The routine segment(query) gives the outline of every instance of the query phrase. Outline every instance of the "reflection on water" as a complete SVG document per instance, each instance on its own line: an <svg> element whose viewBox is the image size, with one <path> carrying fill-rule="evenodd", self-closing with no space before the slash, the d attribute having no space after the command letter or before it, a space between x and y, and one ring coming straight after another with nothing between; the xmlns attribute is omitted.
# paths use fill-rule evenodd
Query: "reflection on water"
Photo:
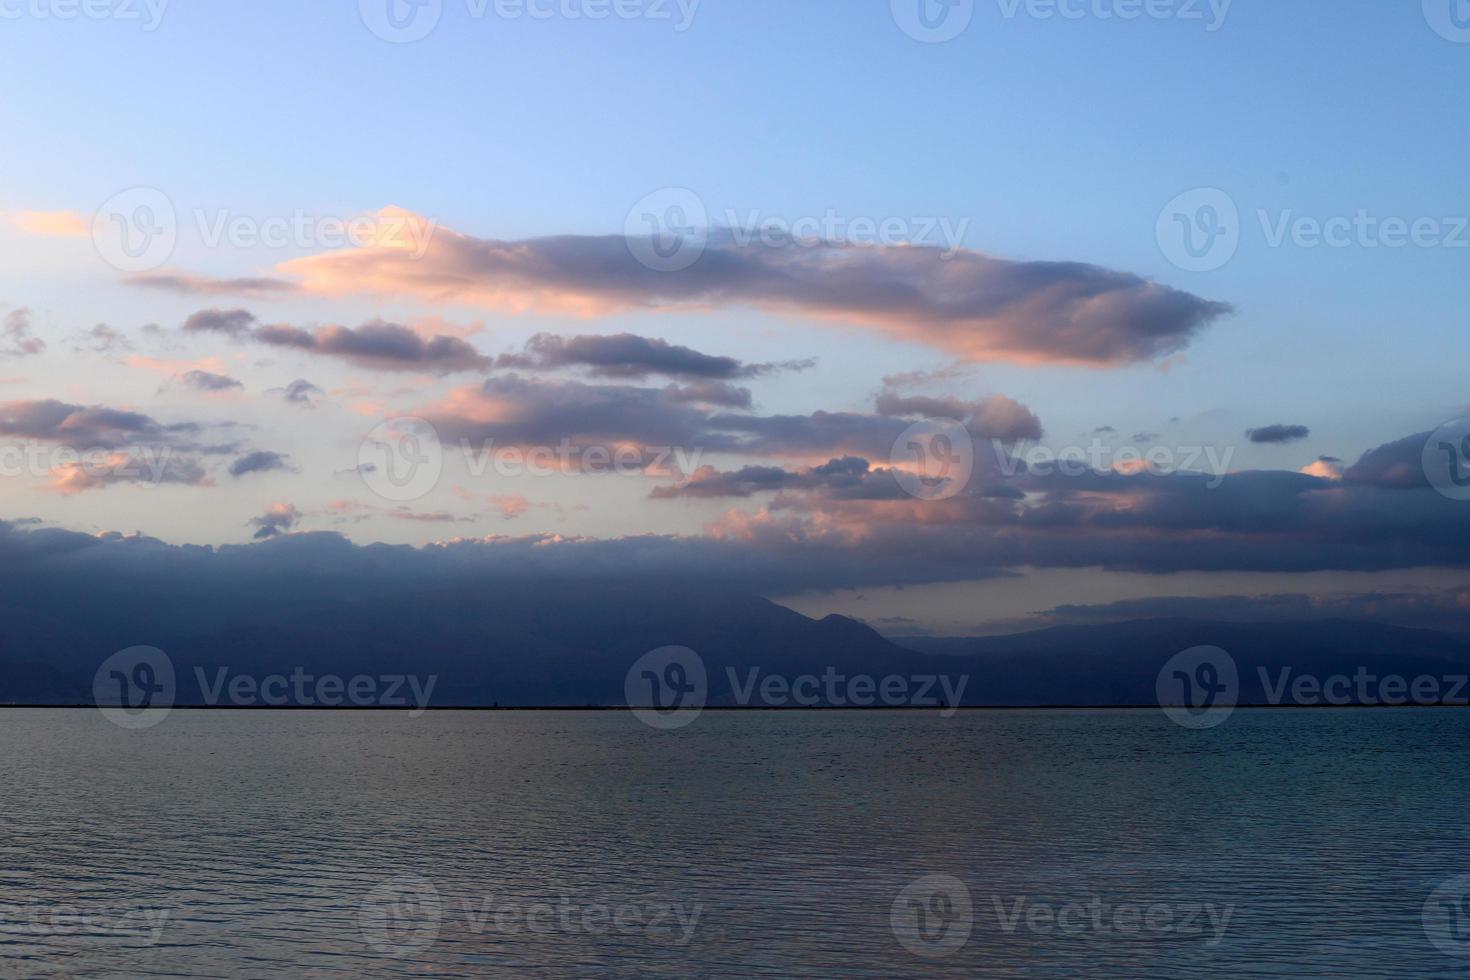
<svg viewBox="0 0 1470 980"><path fill-rule="evenodd" d="M1465 976L1470 954L1470 874L1470 793L1465 784L1470 710L1239 712L1217 730L1186 731L1156 712L966 712L949 719L918 712L707 713L681 731L656 732L625 713L174 712L156 729L123 732L93 711L0 710L6 795L0 801L0 976L833 976Z"/></svg>

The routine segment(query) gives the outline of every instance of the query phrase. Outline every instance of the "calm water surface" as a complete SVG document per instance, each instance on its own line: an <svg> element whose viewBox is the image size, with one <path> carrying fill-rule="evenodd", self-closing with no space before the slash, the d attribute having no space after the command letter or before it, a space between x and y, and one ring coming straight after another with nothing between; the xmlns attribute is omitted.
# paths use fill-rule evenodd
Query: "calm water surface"
<svg viewBox="0 0 1470 980"><path fill-rule="evenodd" d="M583 977L967 977L1470 976L1470 901L1450 879L1470 872L1470 711L1240 711L1217 730L1185 731L1156 712L964 713L949 719L918 712L714 713L677 732L656 732L625 713L174 712L156 729L124 732L93 711L0 710L5 794L0 799L0 976ZM1426 900L1448 881L1431 905L1450 918L1437 947L1425 927Z"/></svg>

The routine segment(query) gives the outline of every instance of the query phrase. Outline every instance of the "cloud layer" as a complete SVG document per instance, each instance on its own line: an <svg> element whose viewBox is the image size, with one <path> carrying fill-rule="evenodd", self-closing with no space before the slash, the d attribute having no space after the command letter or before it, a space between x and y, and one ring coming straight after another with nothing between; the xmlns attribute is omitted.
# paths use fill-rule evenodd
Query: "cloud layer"
<svg viewBox="0 0 1470 980"><path fill-rule="evenodd" d="M513 241L484 239L439 227L423 255L384 245L330 252L288 261L278 271L299 281L305 291L334 296L364 293L415 297L433 303L456 303L506 311L601 315L637 310L704 310L742 306L869 326L900 340L924 344L970 360L1115 365L1150 361L1182 350L1199 331L1231 311L1231 307L1125 273L1081 263L1012 261L965 249L952 254L924 246L862 246L840 243L738 244L729 233L713 233L695 263L677 272L661 272L641 264L624 236L559 236Z"/></svg>

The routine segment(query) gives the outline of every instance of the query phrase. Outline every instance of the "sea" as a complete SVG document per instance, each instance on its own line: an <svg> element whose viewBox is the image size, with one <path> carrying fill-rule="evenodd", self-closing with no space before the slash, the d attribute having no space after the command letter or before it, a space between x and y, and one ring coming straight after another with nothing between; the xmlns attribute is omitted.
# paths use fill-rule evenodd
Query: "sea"
<svg viewBox="0 0 1470 980"><path fill-rule="evenodd" d="M684 727L662 731L623 711L174 710L148 729L123 729L95 709L0 709L0 977L1131 977L1470 977L1470 709L1240 709L1213 729L1181 728L1158 710L1034 711L706 711Z"/></svg>

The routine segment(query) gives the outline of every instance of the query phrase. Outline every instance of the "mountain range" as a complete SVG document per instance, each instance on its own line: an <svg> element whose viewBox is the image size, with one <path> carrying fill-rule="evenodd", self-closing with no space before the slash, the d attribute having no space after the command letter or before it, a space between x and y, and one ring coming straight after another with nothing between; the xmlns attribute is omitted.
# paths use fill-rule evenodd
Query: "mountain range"
<svg viewBox="0 0 1470 980"><path fill-rule="evenodd" d="M676 645L695 651L706 669L710 706L795 705L786 688L804 676L832 681L806 687L823 704L846 703L850 679L905 677L917 693L920 678L946 678L950 686L930 681L925 697L968 706L1154 705L1159 671L1178 652L1204 644L1226 650L1238 666L1240 703L1265 704L1282 676L1385 675L1451 677L1470 673L1470 641L1460 636L1369 622L1250 623L1163 619L1052 628L1006 636L953 638L885 637L861 622L835 615L816 621L763 598L665 586L653 590L633 584L580 586L570 595L537 583L518 587L300 598L285 589L273 596L149 616L147 604L83 601L79 610L0 604L0 702L12 704L90 704L97 667L119 649L146 644L166 651L176 670L178 704L208 704L220 678L304 675L435 677L430 706L613 706L626 704L624 683L634 662L653 649Z"/></svg>

